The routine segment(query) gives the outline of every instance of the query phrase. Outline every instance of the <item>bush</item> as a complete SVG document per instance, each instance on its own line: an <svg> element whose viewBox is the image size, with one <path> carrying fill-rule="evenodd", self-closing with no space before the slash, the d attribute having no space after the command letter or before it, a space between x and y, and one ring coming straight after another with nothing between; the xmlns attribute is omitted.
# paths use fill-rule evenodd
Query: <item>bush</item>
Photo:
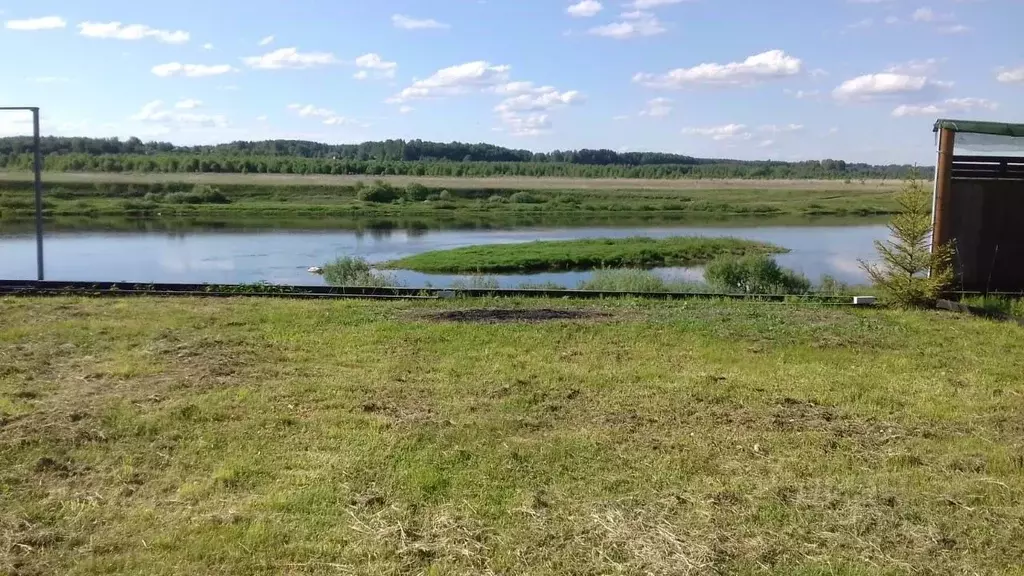
<svg viewBox="0 0 1024 576"><path fill-rule="evenodd" d="M438 199L444 201L448 201L452 199L452 194L447 190L443 190L438 194Z"/></svg>
<svg viewBox="0 0 1024 576"><path fill-rule="evenodd" d="M932 228L931 205L931 195L923 185L915 169L908 177L897 199L900 209L890 224L891 238L885 242L876 241L875 246L881 260L881 265L874 265L861 261L861 266L867 273L876 287L896 305L903 308L931 306L953 280L952 261L952 250L950 246L940 246L933 252L930 245Z"/></svg>
<svg viewBox="0 0 1024 576"><path fill-rule="evenodd" d="M426 200L430 194L429 189L423 185L418 183L410 183L406 188L404 198L409 201L418 202Z"/></svg>
<svg viewBox="0 0 1024 576"><path fill-rule="evenodd" d="M373 185L360 189L357 193L357 198L362 201L376 203L390 203L397 199L401 195L397 189L389 183L381 181L376 181Z"/></svg>
<svg viewBox="0 0 1024 576"><path fill-rule="evenodd" d="M219 190L206 185L197 185L189 192L176 192L168 194L162 198L164 202L176 204L228 204L232 201Z"/></svg>
<svg viewBox="0 0 1024 576"><path fill-rule="evenodd" d="M323 276L328 283L335 286L366 287L396 287L401 285L393 275L376 272L371 267L364 259L355 257L341 257L336 260L323 266Z"/></svg>
<svg viewBox="0 0 1024 576"><path fill-rule="evenodd" d="M817 294L828 296L852 296L853 292L848 284L844 283L829 275L823 275L816 290Z"/></svg>
<svg viewBox="0 0 1024 576"><path fill-rule="evenodd" d="M498 203L505 203L509 200L503 196L499 195L493 195L488 198L488 202L497 204Z"/></svg>
<svg viewBox="0 0 1024 576"><path fill-rule="evenodd" d="M705 280L717 289L731 293L758 294L799 294L808 292L811 284L807 278L793 271L781 267L773 258L763 255L753 255L741 257L728 256L717 258L709 263L705 271Z"/></svg>
<svg viewBox="0 0 1024 576"><path fill-rule="evenodd" d="M509 201L513 203L528 204L538 203L542 203L543 200L527 192L518 192L509 196Z"/></svg>

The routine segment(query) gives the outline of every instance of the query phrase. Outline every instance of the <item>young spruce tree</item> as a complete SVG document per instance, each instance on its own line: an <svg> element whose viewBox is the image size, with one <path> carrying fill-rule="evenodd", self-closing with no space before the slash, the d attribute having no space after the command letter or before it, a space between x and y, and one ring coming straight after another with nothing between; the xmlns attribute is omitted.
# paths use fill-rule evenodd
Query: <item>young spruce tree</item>
<svg viewBox="0 0 1024 576"><path fill-rule="evenodd" d="M933 305L942 292L953 280L952 260L954 254L950 245L939 246L932 252L930 240L932 231L931 195L924 186L916 169L909 174L897 199L900 209L889 225L891 236L886 242L876 241L875 245L881 261L876 265L861 261L861 265L873 282L895 305L907 308Z"/></svg>

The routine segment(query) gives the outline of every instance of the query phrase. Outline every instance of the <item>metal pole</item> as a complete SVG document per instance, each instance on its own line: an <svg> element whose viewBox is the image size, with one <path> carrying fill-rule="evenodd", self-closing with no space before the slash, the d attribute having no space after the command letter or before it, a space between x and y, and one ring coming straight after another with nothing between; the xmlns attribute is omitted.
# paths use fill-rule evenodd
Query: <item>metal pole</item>
<svg viewBox="0 0 1024 576"><path fill-rule="evenodd" d="M932 245L933 251L939 247L945 245L950 239L950 219L949 208L951 201L951 192L952 166L954 154L955 138L955 132L948 128L941 128L939 134L939 151L936 169L936 177L934 202L933 227L933 238Z"/></svg>
<svg viewBox="0 0 1024 576"><path fill-rule="evenodd" d="M39 108L32 108L34 131L33 135L34 147L34 180L35 202L37 261L37 277L40 282L44 280L43 230L42 180L41 176L42 164L40 134L40 121Z"/></svg>

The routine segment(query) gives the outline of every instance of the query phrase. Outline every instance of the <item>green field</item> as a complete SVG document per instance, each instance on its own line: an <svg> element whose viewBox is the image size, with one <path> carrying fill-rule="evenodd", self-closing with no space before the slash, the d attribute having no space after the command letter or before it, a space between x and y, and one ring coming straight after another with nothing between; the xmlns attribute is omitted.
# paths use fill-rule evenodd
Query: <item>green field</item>
<svg viewBox="0 0 1024 576"><path fill-rule="evenodd" d="M383 268L411 270L428 273L521 273L576 270L591 270L601 268L649 268L671 266L694 266L704 264L720 256L777 253L785 252L785 249L768 244L732 238L675 237L659 239L644 237L615 239L592 239L485 245L427 252L385 263Z"/></svg>
<svg viewBox="0 0 1024 576"><path fill-rule="evenodd" d="M0 309L0 574L639 574L1021 574L1024 563L1024 428L1024 328L945 313L862 310L837 307L706 302L456 300L421 302L6 298Z"/></svg>
<svg viewBox="0 0 1024 576"><path fill-rule="evenodd" d="M99 175L105 179L79 177L60 179L48 174L44 197L44 211L49 218L99 217L174 218L208 217L247 218L255 215L287 218L368 217L386 218L403 217L445 218L454 215L493 218L521 218L577 215L582 218L608 214L688 217L767 216L865 216L890 214L895 207L892 186L887 183L867 185L820 182L792 182L792 187L777 181L698 181L698 186L665 187L652 180L648 189L623 180L613 187L595 186L573 179L547 179L532 183L516 179L422 179L426 189L419 195L403 195L388 203L359 200L361 181L340 179L326 181L305 177L286 178L233 176L217 178L179 176L175 179ZM8 173L0 182L0 218L8 221L31 216L35 211L31 183ZM193 193L193 187L204 182L218 191L216 198Z"/></svg>

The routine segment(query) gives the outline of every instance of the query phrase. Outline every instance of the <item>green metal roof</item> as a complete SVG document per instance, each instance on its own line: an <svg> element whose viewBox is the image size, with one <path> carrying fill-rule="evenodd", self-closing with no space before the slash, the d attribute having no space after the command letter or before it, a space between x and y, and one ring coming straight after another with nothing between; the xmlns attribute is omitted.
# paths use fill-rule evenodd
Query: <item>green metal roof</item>
<svg viewBox="0 0 1024 576"><path fill-rule="evenodd" d="M962 120L940 119L935 122L934 131L938 132L941 129L949 129L958 133L984 134L989 135L1012 137L1024 137L1024 124L1016 124Z"/></svg>

